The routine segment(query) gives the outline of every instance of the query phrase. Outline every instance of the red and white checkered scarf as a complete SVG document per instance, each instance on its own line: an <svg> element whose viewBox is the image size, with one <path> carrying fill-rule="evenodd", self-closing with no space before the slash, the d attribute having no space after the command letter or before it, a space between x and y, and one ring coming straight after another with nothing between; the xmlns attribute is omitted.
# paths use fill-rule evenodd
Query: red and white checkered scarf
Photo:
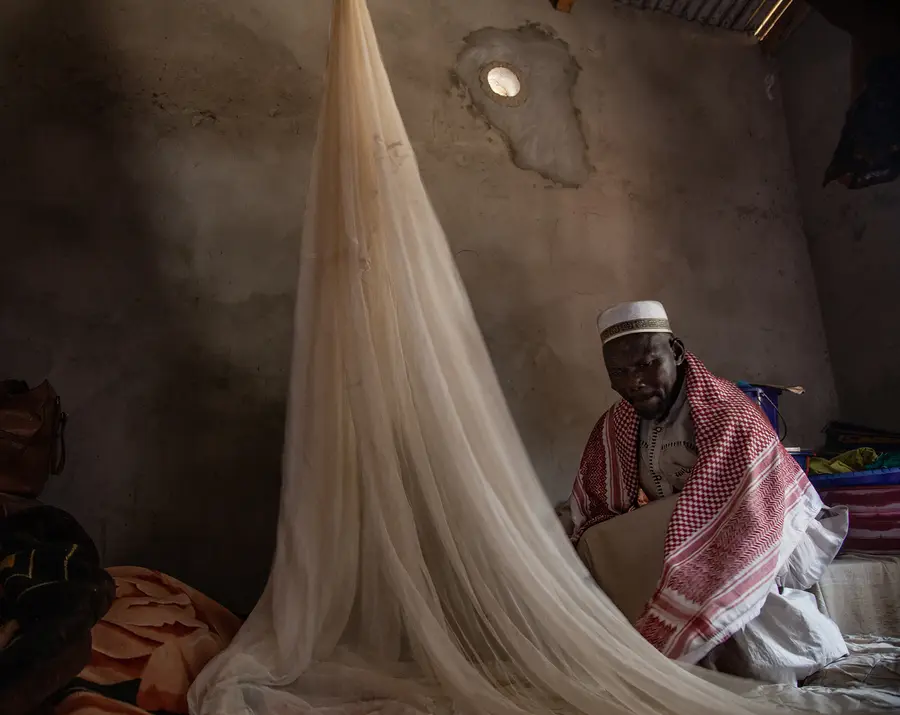
<svg viewBox="0 0 900 715"><path fill-rule="evenodd" d="M731 382L713 376L694 355L687 354L685 384L694 424L698 457L677 503L667 530L663 573L656 591L636 625L645 638L670 658L696 662L758 615L780 569L817 514L821 504L803 471L785 450L762 412ZM571 499L575 543L589 527L635 508L638 500L638 440L640 417L624 400L613 406L598 422L585 449Z"/></svg>

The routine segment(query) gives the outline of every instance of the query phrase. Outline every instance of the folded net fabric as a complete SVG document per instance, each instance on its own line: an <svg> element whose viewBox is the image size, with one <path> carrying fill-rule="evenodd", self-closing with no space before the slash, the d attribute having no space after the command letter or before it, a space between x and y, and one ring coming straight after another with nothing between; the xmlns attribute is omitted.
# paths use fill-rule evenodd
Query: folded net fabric
<svg viewBox="0 0 900 715"><path fill-rule="evenodd" d="M233 644L200 675L189 697L194 715L262 715L448 712L487 714L547 713L738 714L769 711L692 676L661 655L637 633L592 582L556 520L516 432L443 233L424 190L414 156L391 92L364 0L335 0L325 92L303 241L277 551L266 593Z"/></svg>

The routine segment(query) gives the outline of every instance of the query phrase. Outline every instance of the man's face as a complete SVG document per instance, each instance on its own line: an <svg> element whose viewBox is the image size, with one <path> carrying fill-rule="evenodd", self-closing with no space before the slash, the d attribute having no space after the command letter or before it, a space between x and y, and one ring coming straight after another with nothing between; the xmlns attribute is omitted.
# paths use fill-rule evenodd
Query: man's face
<svg viewBox="0 0 900 715"><path fill-rule="evenodd" d="M678 368L684 360L684 348L672 335L660 333L642 333L625 336L611 341L604 346L604 358L613 389L629 403L642 418L656 420L666 416L676 396L674 391L678 381Z"/></svg>

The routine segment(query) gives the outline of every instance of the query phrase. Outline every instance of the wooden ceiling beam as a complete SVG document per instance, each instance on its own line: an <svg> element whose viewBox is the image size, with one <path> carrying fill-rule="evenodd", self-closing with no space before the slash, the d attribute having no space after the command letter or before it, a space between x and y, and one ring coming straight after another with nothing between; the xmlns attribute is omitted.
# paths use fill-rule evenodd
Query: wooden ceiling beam
<svg viewBox="0 0 900 715"><path fill-rule="evenodd" d="M770 29L765 31L761 41L762 49L769 54L775 55L778 50L803 23L812 10L805 0L795 0L787 10Z"/></svg>

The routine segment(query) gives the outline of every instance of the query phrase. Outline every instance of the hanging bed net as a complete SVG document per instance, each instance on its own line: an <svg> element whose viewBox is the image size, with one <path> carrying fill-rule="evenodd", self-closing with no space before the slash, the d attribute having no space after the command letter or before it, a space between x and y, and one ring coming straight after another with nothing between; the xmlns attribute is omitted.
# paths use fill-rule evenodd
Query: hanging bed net
<svg viewBox="0 0 900 715"><path fill-rule="evenodd" d="M463 713L473 715L547 715L551 713L689 715L775 712L704 681L659 654L632 627L593 582L568 541L538 481L510 415L443 232L431 206L390 87L365 0L334 0L326 84L303 237L277 549L266 593L229 649L210 664L190 691L193 715L355 715L359 713Z"/></svg>

